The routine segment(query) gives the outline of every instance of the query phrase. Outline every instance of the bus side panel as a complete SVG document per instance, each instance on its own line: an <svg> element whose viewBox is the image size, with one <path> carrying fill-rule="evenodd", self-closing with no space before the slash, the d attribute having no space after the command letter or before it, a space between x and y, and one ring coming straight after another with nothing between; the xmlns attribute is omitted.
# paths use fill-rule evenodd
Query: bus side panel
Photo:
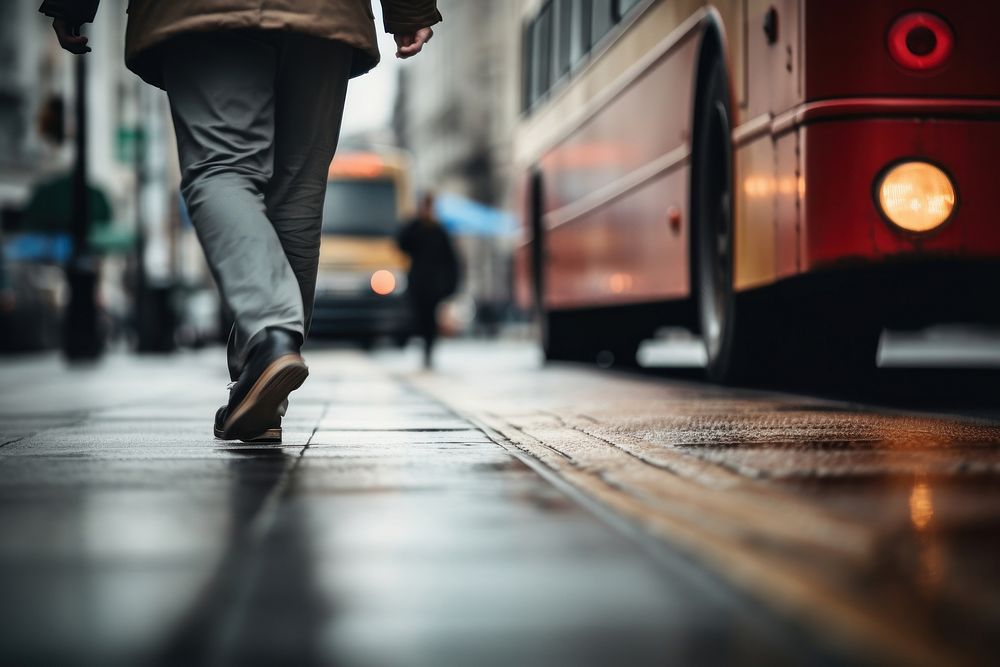
<svg viewBox="0 0 1000 667"><path fill-rule="evenodd" d="M533 275L530 259L530 246L527 242L514 248L512 258L513 266L514 298L518 307L529 313L534 306L532 288Z"/></svg>
<svg viewBox="0 0 1000 667"><path fill-rule="evenodd" d="M596 211L577 221L551 229L546 238L548 261L547 304L555 309L614 305L684 298L689 292L688 244L686 228L670 229L664 202L680 203L688 196L689 170L684 168L650 182L632 194Z"/></svg>
<svg viewBox="0 0 1000 667"><path fill-rule="evenodd" d="M802 245L803 272L855 261L869 262L890 258L920 259L937 257L1000 258L1000 226L993 202L996 190L993 166L1000 149L1000 123L957 120L884 119L819 123L802 128L803 162L807 185L804 201ZM938 231L918 236L898 231L883 219L877 209L873 190L875 181L886 166L897 159L916 156L939 164L953 177L958 194L957 207L951 220Z"/></svg>
<svg viewBox="0 0 1000 667"><path fill-rule="evenodd" d="M765 135L739 147L734 151L734 222L735 228L734 287L740 290L771 283L798 271L798 175L795 137L783 137L777 141ZM742 121L754 122L774 116L801 102L800 0L746 0L747 19L742 28L745 32L746 104L742 114ZM775 12L777 30L769 36L765 29L769 12Z"/></svg>
<svg viewBox="0 0 1000 667"><path fill-rule="evenodd" d="M734 287L739 291L765 285L800 272L801 259L799 254L800 234L801 193L804 184L799 168L798 137L796 133L789 133L774 140L767 136L739 148L735 155L734 182L736 205L734 213L735 236Z"/></svg>
<svg viewBox="0 0 1000 667"><path fill-rule="evenodd" d="M734 222L735 231L734 283L735 289L744 289L774 281L776 236L775 221L775 198L777 186L773 143L769 139L762 141L756 141L738 149L734 157L734 195L735 199Z"/></svg>
<svg viewBox="0 0 1000 667"><path fill-rule="evenodd" d="M659 61L543 157L540 164L544 180L548 259L547 304L557 308L679 298L687 295L687 235L670 229L667 210L675 206L680 213L683 227L687 227L688 211L687 174L686 150L688 145L697 39L689 38ZM638 186L628 180L673 150L678 161L671 170L665 170ZM566 207L603 194L611 195L609 203L568 217ZM613 290L607 280L613 274L627 274L631 278L617 278Z"/></svg>
<svg viewBox="0 0 1000 667"><path fill-rule="evenodd" d="M743 27L746 32L745 41L746 54L731 54L744 56L746 71L746 102L743 120L750 120L769 113L777 115L802 101L801 89L800 0L747 0L747 19ZM771 35L776 39L772 44L765 30L766 18L772 10L777 18L776 31ZM737 74L734 67L733 77Z"/></svg>
<svg viewBox="0 0 1000 667"><path fill-rule="evenodd" d="M532 176L529 171L522 171L514 183L512 196L513 208L518 214L519 226L512 257L513 267L514 298L518 306L527 312L534 307L534 297L533 284L534 278L531 257L531 245L534 241L531 228L532 214L530 196L530 184Z"/></svg>
<svg viewBox="0 0 1000 667"><path fill-rule="evenodd" d="M778 138L775 143L777 179L777 185L775 197L775 278L780 279L797 274L801 269L800 245L801 205L805 182L801 175L799 155L799 133L791 132Z"/></svg>

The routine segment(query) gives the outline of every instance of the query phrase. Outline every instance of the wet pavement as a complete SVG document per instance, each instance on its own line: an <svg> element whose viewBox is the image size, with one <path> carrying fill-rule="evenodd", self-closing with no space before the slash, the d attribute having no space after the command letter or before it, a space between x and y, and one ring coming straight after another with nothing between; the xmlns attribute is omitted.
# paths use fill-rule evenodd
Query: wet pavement
<svg viewBox="0 0 1000 667"><path fill-rule="evenodd" d="M798 653L796 632L685 559L655 557L557 488L463 417L353 352L310 354L312 377L293 402L281 447L241 447L212 440L209 421L225 385L219 352L162 359L111 358L103 366L64 371L56 359L15 362L4 366L0 460L0 662L7 664L316 664L389 665L691 663L704 658L732 661L743 655L782 660Z"/></svg>
<svg viewBox="0 0 1000 667"><path fill-rule="evenodd" d="M988 409L952 416L792 394L720 388L669 375L624 373L570 365L542 367L530 345L459 343L441 349L439 371L416 371L417 352L315 350L307 356L313 375L293 399L282 446L249 447L212 440L209 423L227 382L219 350L160 358L110 357L99 366L66 370L55 357L3 360L0 379L0 664L214 664L479 665L885 663L938 664L987 663L998 643L1000 614L1000 423Z"/></svg>
<svg viewBox="0 0 1000 667"><path fill-rule="evenodd" d="M600 372L583 366L551 365L542 370L527 360L477 373L473 356L417 383L481 425L494 437L526 452L578 488L673 548L689 553L735 585L872 661L917 664L991 664L1000 639L1000 398L997 375L970 374L962 388L962 373L895 369L881 373L873 385L857 388L858 401L808 395L717 387L690 380L693 374Z"/></svg>

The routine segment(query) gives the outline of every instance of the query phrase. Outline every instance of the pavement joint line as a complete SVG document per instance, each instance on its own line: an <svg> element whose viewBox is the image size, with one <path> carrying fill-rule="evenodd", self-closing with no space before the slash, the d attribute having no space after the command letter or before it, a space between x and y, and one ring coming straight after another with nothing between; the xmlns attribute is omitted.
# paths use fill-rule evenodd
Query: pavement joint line
<svg viewBox="0 0 1000 667"><path fill-rule="evenodd" d="M397 380L412 391L418 393L430 401L440 406L446 412L455 418L467 422L477 430L481 431L489 438L493 440L488 433L485 432L481 426L481 422L477 422L468 415L460 412L453 406L424 389L418 386L408 379L397 374L395 376ZM541 441L537 441L540 446L548 448L553 453L571 461L572 459L566 454L550 447ZM520 429L516 429L527 437L530 437Z"/></svg>
<svg viewBox="0 0 1000 667"><path fill-rule="evenodd" d="M543 447L561 458L565 459L576 466L582 465L574 459L571 455L554 447L543 440L540 440L523 429L507 422L511 429L518 432L524 437L534 441L539 447ZM503 419L496 415L491 415L495 419Z"/></svg>
<svg viewBox="0 0 1000 667"><path fill-rule="evenodd" d="M660 568L674 573L679 566L696 583L714 595L736 600L739 606L754 612L756 622L768 625L771 632L781 625L789 625L795 628L795 634L814 637L824 642L815 629L804 625L794 617L783 613L761 596L723 576L715 567L706 565L694 549L671 548L675 543L637 519L619 511L567 478L560 472L474 414L459 415L473 424L492 441L526 466L562 494L602 523L632 542ZM565 454L539 443L554 453L565 458ZM765 618L759 614L762 605L766 607ZM580 469L581 474L590 475L594 474ZM796 636L797 641L803 641L802 636ZM526 436L537 443L537 438Z"/></svg>
<svg viewBox="0 0 1000 667"><path fill-rule="evenodd" d="M40 420L62 419L73 420L82 420L87 418L93 411L83 411L78 410L66 412L54 412L32 413L25 412L11 413L0 413L0 419Z"/></svg>
<svg viewBox="0 0 1000 667"><path fill-rule="evenodd" d="M487 412L486 414L491 418L503 421L513 430L516 431L524 437L533 441L539 446L544 448L556 455L576 465L580 465L571 455L556 448L529 434L523 429L518 426L506 421L500 416L494 413Z"/></svg>
<svg viewBox="0 0 1000 667"><path fill-rule="evenodd" d="M489 440L512 455L561 492L591 513L640 544L644 550L662 564L665 556L671 564L677 562L677 553L664 554L662 543L637 524L610 509L604 504L590 496L563 478L554 470L501 432L495 429L474 414L461 412L456 408L433 394L403 379L403 383L438 404L455 417L467 421L486 436ZM572 461L568 455L547 445L515 426L505 422L515 430L559 457ZM486 414L495 419L502 420L498 415L488 412ZM710 581L718 585L714 578L706 577Z"/></svg>
<svg viewBox="0 0 1000 667"><path fill-rule="evenodd" d="M206 664L213 665L232 664L231 657L239 642L239 634L244 624L245 615L250 606L251 597L260 575L261 561L261 547L275 523L280 505L286 496L293 475L298 468L318 429L318 421L308 439L295 456L291 464L282 472L281 477L267 495L248 525L245 540L245 554L235 554L238 563L244 563L236 580L239 584L227 611L226 618L222 619L219 640L213 643ZM318 420L322 420L330 410L328 402ZM229 558L223 558L223 563L228 562Z"/></svg>
<svg viewBox="0 0 1000 667"><path fill-rule="evenodd" d="M15 438L4 442L0 445L0 449L8 445L16 443L30 436L20 436L22 437Z"/></svg>
<svg viewBox="0 0 1000 667"><path fill-rule="evenodd" d="M411 384L415 390L438 402L457 417L470 422L492 441L517 459L563 494L603 523L632 541L658 565L666 569L676 568L679 563L696 578L700 584L718 595L735 596L741 605L757 609L764 604L772 615L767 620L773 626L784 624L794 627L797 634L811 636L824 642L818 630L820 623L804 624L780 604L740 578L731 576L720 564L706 565L703 551L678 541L678 535L658 530L635 514L621 511L566 477L564 472L555 468L487 422L472 410L463 410L445 401L434 393ZM523 437L562 459L568 461L577 474L598 479L600 483L610 486L607 480L601 479L600 471L587 469L574 461L569 455L550 446L494 413L484 412L484 416L500 421ZM868 641L868 644L884 650L885 645ZM912 664L924 664L921 659Z"/></svg>
<svg viewBox="0 0 1000 667"><path fill-rule="evenodd" d="M503 440L510 443L536 464L531 468L547 477L572 486L590 502L603 505L601 515L613 517L613 526L632 525L655 547L672 556L671 545L688 558L758 601L791 623L798 624L798 618L809 619L803 630L817 637L829 636L831 619L835 624L835 630L851 638L851 643L864 646L893 663L903 660L905 664L924 665L961 664L947 648L916 639L898 627L881 623L865 609L858 608L836 590L817 583L806 573L787 568L777 569L771 560L744 551L744 544L715 536L699 524L688 519L648 514L645 503L628 492L602 496L589 480L614 491L596 471L583 469L560 470L472 415L469 420L484 425L484 432L499 434L501 447Z"/></svg>
<svg viewBox="0 0 1000 667"><path fill-rule="evenodd" d="M661 549L672 545L748 594L787 619L801 618L815 636L838 636L856 645L864 646L891 662L902 660L909 664L954 664L960 658L949 647L908 629L908 622L886 622L876 611L859 604L855 597L841 591L836 582L816 582L814 574L800 567L780 566L765 553L744 552L748 544L741 539L714 533L690 518L663 516L648 513L649 507L638 498L615 490L592 469L567 464L565 453L552 460L552 448L539 441L508 420L465 403L457 404L442 397L438 387L432 385L423 391L461 411L464 417L477 425L489 435L500 434L503 440L509 443L538 464L531 469L547 468L565 483L578 487L581 493L594 496L593 501L606 504L612 516L622 515L617 520L635 521ZM508 429L519 437L527 435L525 444L521 444L504 434ZM550 453L548 459L531 447ZM494 428L490 415L503 426Z"/></svg>

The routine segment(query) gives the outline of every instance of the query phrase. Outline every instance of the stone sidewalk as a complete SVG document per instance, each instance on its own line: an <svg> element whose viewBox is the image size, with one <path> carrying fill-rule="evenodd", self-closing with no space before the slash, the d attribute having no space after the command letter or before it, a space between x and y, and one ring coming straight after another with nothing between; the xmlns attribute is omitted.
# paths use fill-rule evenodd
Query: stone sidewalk
<svg viewBox="0 0 1000 667"><path fill-rule="evenodd" d="M212 440L211 419L227 384L219 350L161 358L110 357L97 366L67 370L56 357L2 361L0 379L0 664L173 664L518 665L782 663L826 653L683 557L653 556L635 541L526 466L521 455L492 441L471 423L356 352L322 351L309 355L312 377L293 397L282 446L251 447Z"/></svg>

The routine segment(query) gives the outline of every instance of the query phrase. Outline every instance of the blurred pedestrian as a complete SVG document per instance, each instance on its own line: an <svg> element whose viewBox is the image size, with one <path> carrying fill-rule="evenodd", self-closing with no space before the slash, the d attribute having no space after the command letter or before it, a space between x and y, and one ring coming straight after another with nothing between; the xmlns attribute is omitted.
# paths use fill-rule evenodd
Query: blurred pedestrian
<svg viewBox="0 0 1000 667"><path fill-rule="evenodd" d="M407 291L411 304L415 332L424 340L424 367L431 368L433 349L438 334L437 309L441 302L456 291L459 279L460 268L458 258L448 234L434 214L434 196L430 192L422 197L417 217L404 226L397 237L399 246L411 259Z"/></svg>
<svg viewBox="0 0 1000 667"><path fill-rule="evenodd" d="M217 410L215 436L225 439L280 439L280 423L289 393L300 386L309 372L299 351L308 332L317 275L322 211L327 171L337 145L348 79L370 70L380 59L369 0L227 0L130 0L126 37L125 64L147 82L166 90L173 115L182 175L182 193L223 299L236 319L227 347L231 382L228 404ZM417 54L433 34L430 27L441 20L435 0L382 0L386 30L395 36L398 59ZM79 55L92 50L79 28L94 19L99 0L44 0L40 11L53 18L53 27L63 48Z"/></svg>

